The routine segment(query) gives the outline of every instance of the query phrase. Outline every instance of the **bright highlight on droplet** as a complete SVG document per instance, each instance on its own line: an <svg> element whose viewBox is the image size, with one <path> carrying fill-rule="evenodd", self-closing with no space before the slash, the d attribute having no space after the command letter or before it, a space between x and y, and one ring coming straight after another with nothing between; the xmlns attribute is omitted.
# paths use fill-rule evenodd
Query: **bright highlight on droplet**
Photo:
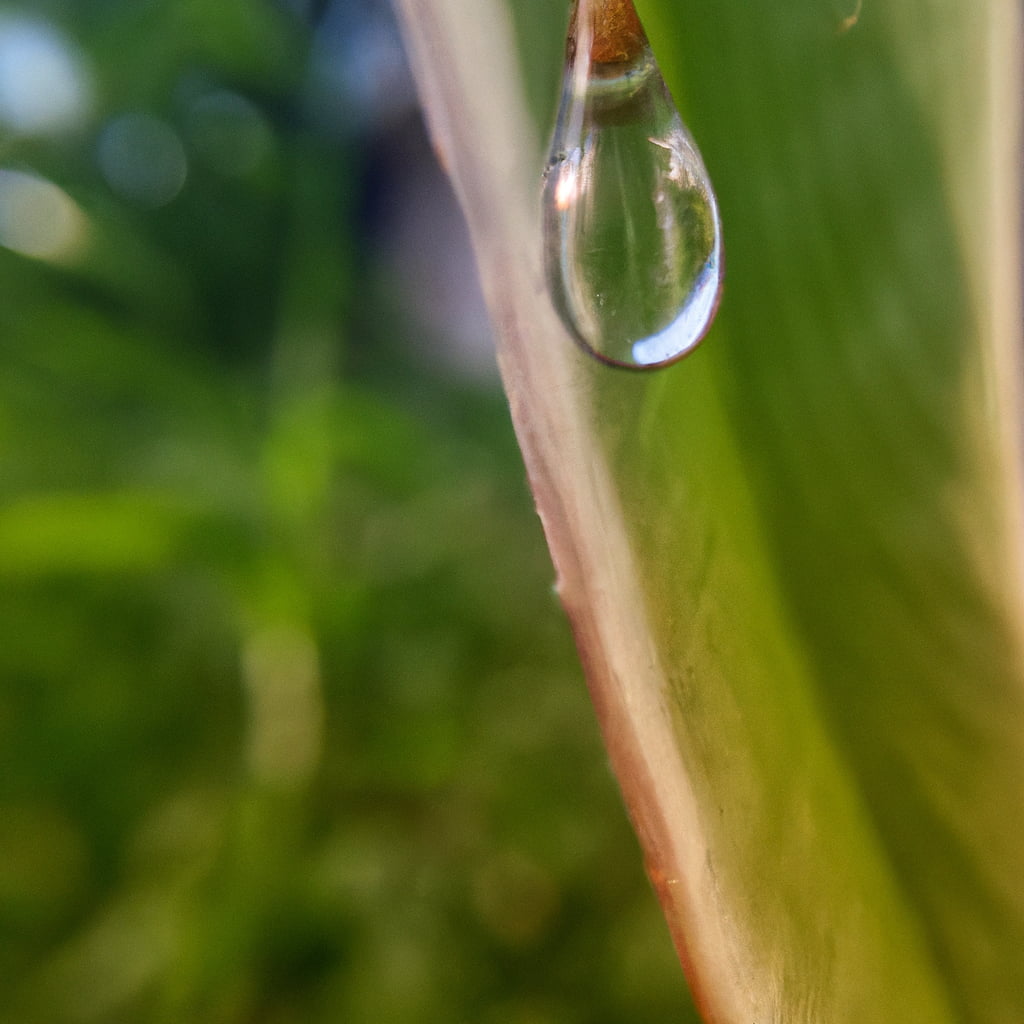
<svg viewBox="0 0 1024 1024"><path fill-rule="evenodd" d="M557 182L555 186L554 195L555 206L558 211L567 211L577 199L578 189L578 171L575 165L569 161L565 161L559 170Z"/></svg>
<svg viewBox="0 0 1024 1024"><path fill-rule="evenodd" d="M543 198L546 272L553 302L573 338L587 351L608 364L630 368L653 368L670 364L692 351L707 332L717 309L723 274L721 230L717 204L703 161L670 96L630 0L577 0L571 23L560 110L553 139Z"/></svg>
<svg viewBox="0 0 1024 1024"><path fill-rule="evenodd" d="M37 175L19 170L0 169L0 245L24 256L53 261L73 256L84 241L87 224L86 217L73 199L56 185Z"/></svg>

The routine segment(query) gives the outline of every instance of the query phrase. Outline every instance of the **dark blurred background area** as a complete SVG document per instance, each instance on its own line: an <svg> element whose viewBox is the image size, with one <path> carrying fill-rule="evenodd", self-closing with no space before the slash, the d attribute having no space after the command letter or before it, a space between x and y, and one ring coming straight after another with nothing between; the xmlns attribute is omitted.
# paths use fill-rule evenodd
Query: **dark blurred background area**
<svg viewBox="0 0 1024 1024"><path fill-rule="evenodd" d="M374 0L30 0L0 6L0 1020L8 1024L313 1024L317 1022L647 1022L689 1019L682 979L603 754L508 420L464 230L426 139L390 9Z"/></svg>

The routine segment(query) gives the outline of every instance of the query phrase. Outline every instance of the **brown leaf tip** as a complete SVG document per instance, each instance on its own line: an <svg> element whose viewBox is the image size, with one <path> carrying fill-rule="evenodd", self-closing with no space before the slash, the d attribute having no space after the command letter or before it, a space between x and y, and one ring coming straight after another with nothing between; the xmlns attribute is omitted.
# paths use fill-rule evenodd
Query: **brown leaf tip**
<svg viewBox="0 0 1024 1024"><path fill-rule="evenodd" d="M647 45L647 38L632 0L581 0L585 10L590 10L593 21L593 37L591 45L591 60L597 64L629 63L636 59Z"/></svg>

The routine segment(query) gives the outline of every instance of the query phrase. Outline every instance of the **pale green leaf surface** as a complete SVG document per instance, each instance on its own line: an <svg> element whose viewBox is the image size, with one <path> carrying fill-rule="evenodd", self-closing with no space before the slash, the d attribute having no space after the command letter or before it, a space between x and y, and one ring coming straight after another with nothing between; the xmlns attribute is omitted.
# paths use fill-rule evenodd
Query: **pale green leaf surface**
<svg viewBox="0 0 1024 1024"><path fill-rule="evenodd" d="M637 0L655 48L716 181L726 233L727 285L719 321L699 352L674 369L639 378L594 365L572 349L541 295L536 210L540 160L522 116L515 68L491 57L508 31L500 5L442 0L431 13L406 0L406 26L434 130L467 211L491 305L503 336L502 360L514 417L610 751L692 985L707 1020L740 1024L865 1022L1011 1024L1024 1018L1024 839L1016 825L1024 800L1024 691L1020 662L1016 451L1007 444L1017 412L1004 378L1020 328L1004 268L1016 266L1012 177L996 111L1017 77L1012 18L999 6L929 2L865 9L845 32L839 5Z"/></svg>
<svg viewBox="0 0 1024 1024"><path fill-rule="evenodd" d="M715 173L728 224L729 288L718 351L708 346L754 498L766 550L808 669L811 695L838 758L846 764L908 913L915 918L956 1020L1013 1021L1024 1016L1024 843L1012 823L1024 803L1024 714L1019 657L1018 542L1006 512L1017 478L1002 449L1003 421L1017 410L994 404L1001 348L1019 339L995 335L999 264L1017 265L1014 250L997 250L999 226L990 213L999 173L992 136L1011 127L995 121L989 89L1015 90L1017 69L997 43L998 5L902 4L894 12L868 4L847 32L826 4L786 8L640 2L678 94L684 97ZM686 18L686 32L668 31L667 18Z"/></svg>

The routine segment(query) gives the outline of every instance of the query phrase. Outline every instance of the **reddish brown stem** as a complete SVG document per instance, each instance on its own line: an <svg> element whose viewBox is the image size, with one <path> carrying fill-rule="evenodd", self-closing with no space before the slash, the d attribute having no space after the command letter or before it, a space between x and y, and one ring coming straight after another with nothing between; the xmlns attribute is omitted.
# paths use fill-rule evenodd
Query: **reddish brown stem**
<svg viewBox="0 0 1024 1024"><path fill-rule="evenodd" d="M587 5L592 13L593 23L593 36L591 46L591 60L597 64L629 63L635 59L649 43L632 0L591 0ZM578 0L573 10L570 38L571 45L575 45L576 27L580 4Z"/></svg>

